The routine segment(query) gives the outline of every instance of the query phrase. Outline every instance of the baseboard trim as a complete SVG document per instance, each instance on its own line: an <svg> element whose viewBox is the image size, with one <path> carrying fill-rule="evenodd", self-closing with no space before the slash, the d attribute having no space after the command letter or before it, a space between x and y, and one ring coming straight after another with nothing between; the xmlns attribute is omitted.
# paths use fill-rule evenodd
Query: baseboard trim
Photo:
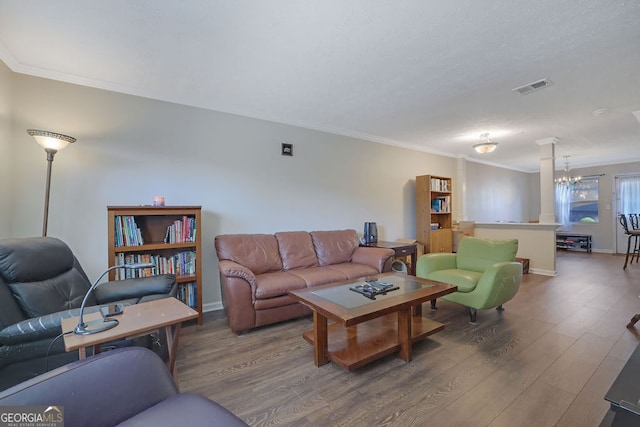
<svg viewBox="0 0 640 427"><path fill-rule="evenodd" d="M529 272L533 274L536 274L550 276L556 276L558 275L557 271L547 270L540 269L536 268L531 268L530 266Z"/></svg>
<svg viewBox="0 0 640 427"><path fill-rule="evenodd" d="M203 304L203 312L207 312L214 311L223 310L223 305L221 301L211 303Z"/></svg>

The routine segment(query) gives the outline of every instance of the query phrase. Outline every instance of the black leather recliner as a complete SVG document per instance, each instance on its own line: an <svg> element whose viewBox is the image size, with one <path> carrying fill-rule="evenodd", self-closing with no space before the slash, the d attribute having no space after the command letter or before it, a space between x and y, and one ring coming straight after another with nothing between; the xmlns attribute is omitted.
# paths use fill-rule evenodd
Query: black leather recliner
<svg viewBox="0 0 640 427"><path fill-rule="evenodd" d="M61 319L77 316L83 299L90 287L91 283L70 248L61 240L50 237L36 237L34 238L0 239L0 390L77 359L77 352L65 353L62 337L54 340L61 333ZM85 313L98 311L101 305L116 303L133 304L176 295L175 275L160 275L146 278L122 280L100 285L88 296Z"/></svg>

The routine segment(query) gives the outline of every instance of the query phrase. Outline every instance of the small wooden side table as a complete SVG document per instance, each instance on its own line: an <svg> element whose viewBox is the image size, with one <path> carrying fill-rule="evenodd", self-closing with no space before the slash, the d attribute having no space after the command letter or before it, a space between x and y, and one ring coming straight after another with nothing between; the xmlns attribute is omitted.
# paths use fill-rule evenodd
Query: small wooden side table
<svg viewBox="0 0 640 427"><path fill-rule="evenodd" d="M417 245L398 242L379 241L374 247L386 248L394 250L396 258L410 256L411 258L409 269L409 275L415 276L416 271L417 253Z"/></svg>
<svg viewBox="0 0 640 427"><path fill-rule="evenodd" d="M79 335L72 333L78 322L78 317L63 319L61 323L64 336L65 350L68 352L78 350L80 359L86 358L86 347L94 347L94 354L99 353L99 345L105 343L121 339L131 338L164 328L166 333L169 356L168 367L175 379L175 362L182 321L198 318L198 312L174 298L163 298L161 299L133 305L125 306L121 315L115 316L119 323L116 327L106 331L89 335ZM84 319L89 320L98 319L102 317L100 312L85 314Z"/></svg>

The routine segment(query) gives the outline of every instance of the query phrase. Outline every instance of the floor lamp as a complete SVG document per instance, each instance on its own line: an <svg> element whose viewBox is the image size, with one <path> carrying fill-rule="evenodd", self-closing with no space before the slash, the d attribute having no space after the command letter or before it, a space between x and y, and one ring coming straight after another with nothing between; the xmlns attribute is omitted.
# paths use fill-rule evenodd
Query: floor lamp
<svg viewBox="0 0 640 427"><path fill-rule="evenodd" d="M33 136L37 143L44 148L47 155L47 172L45 197L44 212L42 236L47 236L47 231L48 213L51 175L52 163L56 152L65 148L70 143L76 142L75 138L65 135L47 131L31 129L26 130L29 135Z"/></svg>

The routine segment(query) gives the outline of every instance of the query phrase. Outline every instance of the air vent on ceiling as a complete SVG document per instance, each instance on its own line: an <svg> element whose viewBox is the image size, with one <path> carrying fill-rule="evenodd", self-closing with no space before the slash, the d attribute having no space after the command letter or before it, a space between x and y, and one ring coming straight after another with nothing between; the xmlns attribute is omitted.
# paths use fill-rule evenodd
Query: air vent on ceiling
<svg viewBox="0 0 640 427"><path fill-rule="evenodd" d="M522 95L527 94L532 92L546 87L552 84L548 79L543 79L538 81L525 85L512 89L514 91Z"/></svg>

